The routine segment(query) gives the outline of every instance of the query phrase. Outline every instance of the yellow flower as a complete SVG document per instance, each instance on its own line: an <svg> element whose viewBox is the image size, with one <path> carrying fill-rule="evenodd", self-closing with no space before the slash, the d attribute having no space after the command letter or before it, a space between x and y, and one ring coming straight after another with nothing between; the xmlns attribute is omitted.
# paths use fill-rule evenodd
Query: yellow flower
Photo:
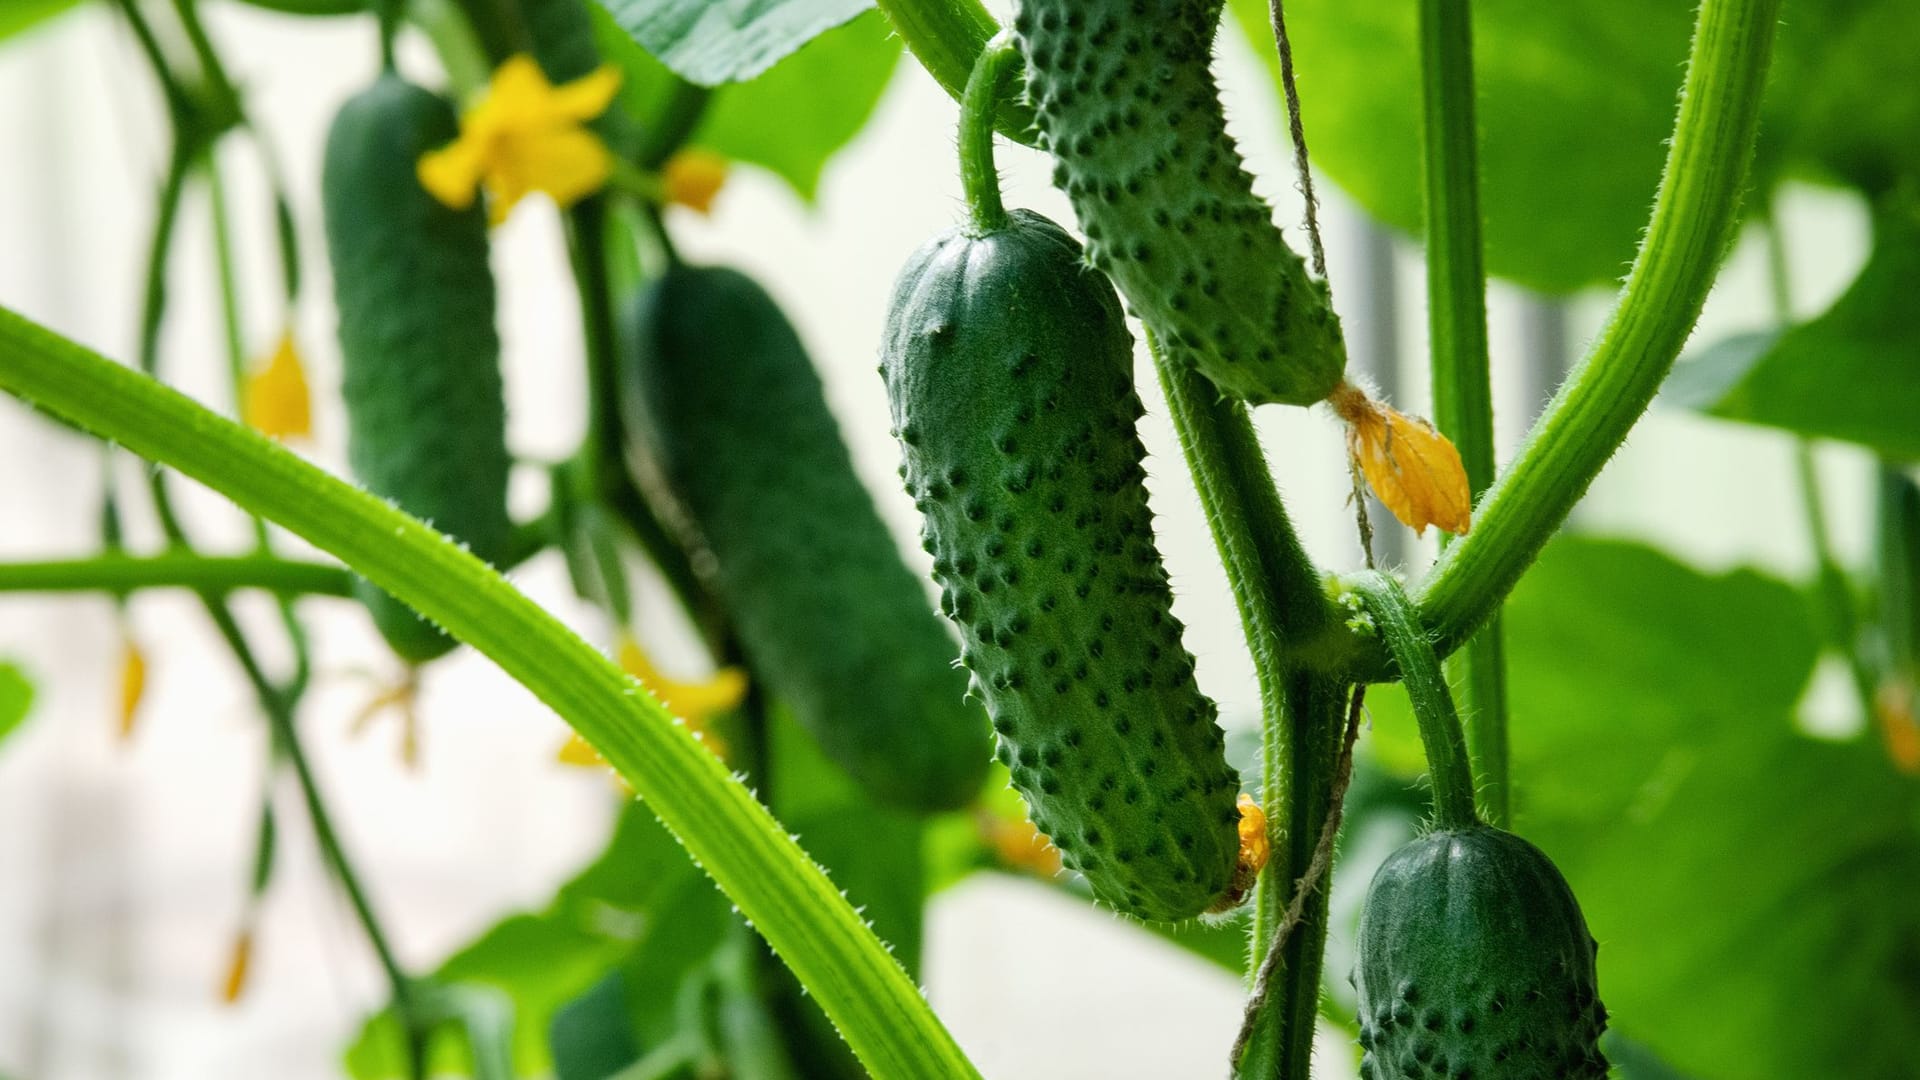
<svg viewBox="0 0 1920 1080"><path fill-rule="evenodd" d="M122 632L119 679L120 701L118 735L122 741L130 739L135 729L146 680L146 663L144 654L130 634Z"/></svg>
<svg viewBox="0 0 1920 1080"><path fill-rule="evenodd" d="M710 213L713 200L726 181L729 164L725 158L711 151L693 148L675 153L662 170L661 178L666 201L686 206L702 215Z"/></svg>
<svg viewBox="0 0 1920 1080"><path fill-rule="evenodd" d="M311 411L309 387L291 329L282 332L275 350L267 362L249 375L244 389L243 414L246 423L271 438L284 439L309 436L311 432Z"/></svg>
<svg viewBox="0 0 1920 1080"><path fill-rule="evenodd" d="M222 986L222 1001L227 1004L235 1004L244 992L249 980L254 940L252 926L246 926L239 931L230 946L229 963Z"/></svg>
<svg viewBox="0 0 1920 1080"><path fill-rule="evenodd" d="M583 125L608 109L620 82L618 70L606 66L571 83L553 87L532 57L523 54L508 58L495 72L486 96L462 116L460 137L448 146L424 154L416 167L421 184L439 201L457 211L472 206L477 186L488 189L491 221L497 225L526 194L543 191L563 208L600 189L612 173L613 157L601 139Z"/></svg>
<svg viewBox="0 0 1920 1080"><path fill-rule="evenodd" d="M1229 911L1244 902L1270 858L1270 843L1266 817L1261 807L1251 796L1241 792L1237 801L1239 816L1237 827L1239 846L1235 869L1227 893L1209 909L1209 914Z"/></svg>
<svg viewBox="0 0 1920 1080"><path fill-rule="evenodd" d="M738 708L748 689L746 672L736 667L723 668L708 679L690 682L677 680L660 672L644 649L630 636L623 633L618 643L617 658L619 665L658 698L671 714L681 719L691 731L699 735L703 744L717 756L725 758L727 747L709 729L712 717ZM557 760L564 764L587 767L604 767L606 763L597 751L575 732L559 750Z"/></svg>
<svg viewBox="0 0 1920 1080"><path fill-rule="evenodd" d="M1351 384L1343 383L1327 400L1347 426L1348 454L1358 463L1375 495L1400 521L1422 535L1427 526L1432 525L1461 536L1470 528L1471 498L1468 480L1458 451L1447 438L1422 419L1408 416L1372 398Z"/></svg>
<svg viewBox="0 0 1920 1080"><path fill-rule="evenodd" d="M1920 776L1920 719L1915 713L1916 688L1907 678L1891 675L1880 685L1875 702L1875 713L1888 757L1900 771L1909 775Z"/></svg>
<svg viewBox="0 0 1920 1080"><path fill-rule="evenodd" d="M983 809L977 813L976 823L979 833L1000 864L1007 869L1023 871L1041 878L1054 878L1062 869L1061 855L1048 837L1024 818L1014 819Z"/></svg>

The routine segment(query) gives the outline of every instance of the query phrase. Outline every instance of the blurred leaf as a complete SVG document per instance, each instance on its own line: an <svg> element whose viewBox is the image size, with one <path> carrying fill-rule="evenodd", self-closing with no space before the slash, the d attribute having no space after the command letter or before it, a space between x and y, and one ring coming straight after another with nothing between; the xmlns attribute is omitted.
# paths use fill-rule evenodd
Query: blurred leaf
<svg viewBox="0 0 1920 1080"><path fill-rule="evenodd" d="M76 6L78 0L8 0L0 5L0 41L38 26L43 22Z"/></svg>
<svg viewBox="0 0 1920 1080"><path fill-rule="evenodd" d="M1615 1074L1622 1080L1692 1080L1688 1076L1674 1069L1647 1047L1622 1034L1617 1030L1611 1029L1603 1035L1601 1047L1614 1067Z"/></svg>
<svg viewBox="0 0 1920 1080"><path fill-rule="evenodd" d="M1851 286L1824 315L1784 331L1743 334L1715 344L1677 367L1660 400L1720 417L1783 428L1803 435L1858 442L1897 460L1920 460L1920 327L1912 312L1920 291L1920 203L1910 202L1884 209L1875 218L1875 245L1872 257Z"/></svg>
<svg viewBox="0 0 1920 1080"><path fill-rule="evenodd" d="M10 662L0 661L0 740L4 740L25 720L31 708L35 694L34 686L19 667Z"/></svg>
<svg viewBox="0 0 1920 1080"><path fill-rule="evenodd" d="M623 973L616 969L592 985L588 990L557 1010L549 1027L549 1044L555 1080L606 1080L642 1057L628 1018L628 993Z"/></svg>
<svg viewBox="0 0 1920 1080"><path fill-rule="evenodd" d="M1507 605L1518 829L1549 852L1570 878L1599 941L1602 993L1618 1024L1676 1069L1710 1079L1767 1080L1827 1076L1890 1080L1920 1073L1920 1050L1908 1033L1920 1000L1920 850L1915 785L1896 776L1873 739L1828 743L1797 734L1791 717L1818 650L1812 615L1803 594L1788 584L1747 571L1707 576L1637 545L1563 538L1553 544ZM1380 687L1371 696L1377 741L1401 756L1415 741L1403 694Z"/></svg>
<svg viewBox="0 0 1920 1080"><path fill-rule="evenodd" d="M1920 177L1920 82L1913 78L1920 49L1920 5L1908 0L1788 0L1783 13L1763 130L1762 166L1836 179L1873 195L1890 190L1903 178Z"/></svg>
<svg viewBox="0 0 1920 1080"><path fill-rule="evenodd" d="M876 11L828 32L750 82L717 88L689 144L771 170L806 200L814 199L825 163L866 125L889 81L902 49ZM624 72L622 102L644 126L655 115L672 86L673 75L625 36L602 14L597 12L602 52Z"/></svg>
<svg viewBox="0 0 1920 1080"><path fill-rule="evenodd" d="M718 4L710 0L595 0L633 41L683 78L698 85L713 86L753 78L827 30L837 27L872 7L872 0L730 0Z"/></svg>
<svg viewBox="0 0 1920 1080"><path fill-rule="evenodd" d="M1481 0L1473 5L1487 266L1490 272L1547 292L1563 292L1619 279L1634 255L1658 182L1688 46L1693 5L1665 0L1621 0L1607 4L1540 3L1535 0ZM1395 228L1418 234L1423 219L1417 5L1398 0L1292 0L1285 6L1314 163L1373 215ZM1266 0L1232 0L1232 8L1256 53L1277 77L1278 68Z"/></svg>
<svg viewBox="0 0 1920 1080"><path fill-rule="evenodd" d="M642 805L629 802L604 853L565 887L543 913L510 915L446 961L430 978L447 991L466 985L497 990L510 1001L512 1062L520 1074L543 1075L552 1070L547 1034L557 1011L586 991L650 937L667 899L682 891L698 892L726 912L717 892L693 866L679 846ZM345 1057L349 1074L363 1080L386 1080L407 1075L400 1035L391 1012L383 1012L367 1023ZM470 1067L468 1048L459 1040L439 1039L431 1059L436 1069L458 1071ZM695 927L689 924L672 930L690 944L697 940Z"/></svg>

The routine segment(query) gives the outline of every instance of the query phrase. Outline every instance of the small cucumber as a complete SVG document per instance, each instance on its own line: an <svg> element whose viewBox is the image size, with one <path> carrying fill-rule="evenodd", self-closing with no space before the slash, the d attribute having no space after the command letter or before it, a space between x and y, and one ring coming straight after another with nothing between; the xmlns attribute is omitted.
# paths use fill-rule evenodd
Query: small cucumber
<svg viewBox="0 0 1920 1080"><path fill-rule="evenodd" d="M731 618L754 672L789 706L826 753L877 797L904 809L941 810L963 805L980 790L991 755L984 716L965 701L965 677L953 665L957 650L857 476L814 369L793 327L758 284L731 269L676 265L640 293L626 323L621 394L630 464L642 489L671 495L670 507Z"/></svg>
<svg viewBox="0 0 1920 1080"><path fill-rule="evenodd" d="M1367 892L1358 931L1356 976L1364 1080L1417 1080L1428 1077L1552 1077L1561 1080L1604 1080L1609 1066L1597 1046L1607 1015L1597 995L1596 947L1569 885L1544 852L1518 836L1485 825L1434 832L1399 849L1379 868Z"/></svg>
<svg viewBox="0 0 1920 1080"><path fill-rule="evenodd" d="M1237 860L1237 779L1227 764L1213 703L1199 692L1151 527L1132 378L1133 343L1112 285L1082 263L1080 246L1056 224L1028 211L1000 214L996 202L986 221L944 232L914 254L896 282L883 342L883 364L908 489L917 502L945 611L963 631L965 664L993 719L999 752L1039 827L1107 905L1143 919L1174 921L1200 914L1227 894Z"/></svg>
<svg viewBox="0 0 1920 1080"><path fill-rule="evenodd" d="M415 173L419 155L455 138L458 123L447 101L388 72L342 107L328 135L322 183L325 222L338 306L351 470L364 486L465 544L476 556L492 561L504 556L511 527L506 506L509 460L486 220L479 206L455 212L432 198ZM391 596L362 582L360 593L393 650L410 661L422 662L449 651L455 642Z"/></svg>
<svg viewBox="0 0 1920 1080"><path fill-rule="evenodd" d="M1055 183L1066 191L1085 235L1090 263L1111 275L1144 322L1224 393L1252 403L1312 404L1326 397L1342 379L1346 357L1342 332L1323 281L1315 280L1272 222L1272 209L1256 194L1227 128L1209 63L1220 4L1178 0L1019 0L1014 27L1027 63L1027 85L1047 147L1056 158Z"/></svg>

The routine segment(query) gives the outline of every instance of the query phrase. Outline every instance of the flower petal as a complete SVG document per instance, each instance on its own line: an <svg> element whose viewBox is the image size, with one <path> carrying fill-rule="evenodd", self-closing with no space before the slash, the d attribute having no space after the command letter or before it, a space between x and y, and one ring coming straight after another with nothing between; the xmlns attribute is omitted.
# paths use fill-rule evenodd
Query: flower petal
<svg viewBox="0 0 1920 1080"><path fill-rule="evenodd" d="M423 154L417 163L416 172L422 186L439 202L456 211L465 211L473 205L476 189L486 168L480 140L464 136L442 148Z"/></svg>
<svg viewBox="0 0 1920 1080"><path fill-rule="evenodd" d="M1451 442L1424 420L1406 415L1368 397L1348 384L1329 397L1330 404L1348 424L1348 453L1357 461L1375 495L1398 520L1422 534L1429 524L1456 535L1465 534L1471 526L1471 492L1461 457Z"/></svg>
<svg viewBox="0 0 1920 1080"><path fill-rule="evenodd" d="M686 206L701 214L709 214L715 196L725 183L728 170L727 159L711 151L695 148L677 152L662 169L661 179L667 201Z"/></svg>
<svg viewBox="0 0 1920 1080"><path fill-rule="evenodd" d="M598 137L582 128L542 133L526 139L519 158L527 187L548 194L558 206L565 208L604 186L612 170L612 155Z"/></svg>
<svg viewBox="0 0 1920 1080"><path fill-rule="evenodd" d="M266 364L249 375L244 392L243 415L247 423L270 438L283 439L308 436L311 432L311 411L310 392L291 329L283 332L275 352Z"/></svg>
<svg viewBox="0 0 1920 1080"><path fill-rule="evenodd" d="M550 108L553 113L577 121L586 121L597 117L607 110L620 86L621 72L608 64L581 78L554 88L550 96Z"/></svg>

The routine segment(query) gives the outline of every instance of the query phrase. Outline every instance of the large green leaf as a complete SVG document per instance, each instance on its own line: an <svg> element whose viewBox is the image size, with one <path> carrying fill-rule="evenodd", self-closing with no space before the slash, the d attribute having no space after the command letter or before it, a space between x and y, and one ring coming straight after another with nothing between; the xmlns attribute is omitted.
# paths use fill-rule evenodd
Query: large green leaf
<svg viewBox="0 0 1920 1080"><path fill-rule="evenodd" d="M1631 260L1652 202L1673 120L1692 19L1692 5L1671 0L1619 0L1604 4L1479 0L1473 7L1488 271L1556 293L1617 279ZM1297 63L1308 138L1314 162L1375 217L1402 230L1417 232L1423 219L1417 5L1405 0L1289 0L1285 13ZM1232 0L1233 11L1255 50L1278 75L1266 0Z"/></svg>
<svg viewBox="0 0 1920 1080"><path fill-rule="evenodd" d="M876 11L826 33L750 82L718 88L690 142L730 158L765 167L785 179L804 199L813 199L826 161L865 127L889 81L902 49ZM674 75L622 33L604 14L598 12L601 50L623 70L622 102L643 124L649 121L672 88Z"/></svg>
<svg viewBox="0 0 1920 1080"><path fill-rule="evenodd" d="M841 25L873 6L870 0L600 0L596 0L634 41L686 80L708 87L753 78L825 31Z"/></svg>
<svg viewBox="0 0 1920 1080"><path fill-rule="evenodd" d="M4 740L24 721L30 710L34 697L34 687L20 668L10 662L0 661L0 740Z"/></svg>
<svg viewBox="0 0 1920 1080"><path fill-rule="evenodd" d="M1821 742L1797 733L1791 717L1818 650L1812 613L1797 588L1748 571L1710 577L1635 545L1567 539L1555 542L1506 607L1518 830L1550 852L1572 882L1599 941L1602 991L1617 1027L1684 1074L1711 1080L1767 1080L1827 1076L1880 1080L1920 1075L1920 1046L1911 1037L1911 1019L1920 1009L1920 815L1920 787L1894 773L1875 740ZM1382 748L1402 757L1414 739L1403 695L1382 690L1370 697Z"/></svg>
<svg viewBox="0 0 1920 1080"><path fill-rule="evenodd" d="M1823 315L1780 333L1764 332L1737 336L1710 347L1678 366L1659 400L1726 418L1779 427L1805 435L1858 442L1894 459L1920 460L1920 321L1914 317L1915 298L1920 296L1920 204L1909 201L1883 209L1875 218L1875 251L1853 284Z"/></svg>
<svg viewBox="0 0 1920 1080"><path fill-rule="evenodd" d="M32 28L43 22L76 6L79 0L5 0L0 6L0 41Z"/></svg>
<svg viewBox="0 0 1920 1080"><path fill-rule="evenodd" d="M1910 0L1789 0L1783 15L1765 125L1769 135L1763 142L1763 166L1834 179L1874 194L1891 190L1900 180L1920 177L1920 82L1914 76L1920 53L1920 5Z"/></svg>

